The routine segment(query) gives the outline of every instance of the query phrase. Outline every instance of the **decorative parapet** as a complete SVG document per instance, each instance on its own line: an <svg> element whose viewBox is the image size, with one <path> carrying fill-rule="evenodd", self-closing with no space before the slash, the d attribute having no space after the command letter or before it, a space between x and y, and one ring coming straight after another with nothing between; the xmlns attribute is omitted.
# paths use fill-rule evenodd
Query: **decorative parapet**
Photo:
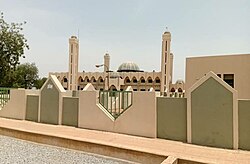
<svg viewBox="0 0 250 164"><path fill-rule="evenodd" d="M176 91L174 92L162 92L159 94L163 97L167 97L178 98L183 98L187 95L185 95L185 90L181 92Z"/></svg>

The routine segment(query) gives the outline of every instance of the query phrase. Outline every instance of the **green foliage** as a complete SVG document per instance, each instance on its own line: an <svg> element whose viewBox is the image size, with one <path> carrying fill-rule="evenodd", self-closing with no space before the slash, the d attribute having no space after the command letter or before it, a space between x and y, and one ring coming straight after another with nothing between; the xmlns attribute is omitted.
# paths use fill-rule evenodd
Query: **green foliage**
<svg viewBox="0 0 250 164"><path fill-rule="evenodd" d="M40 78L35 81L34 86L35 87L38 89L40 89L43 85L47 79L46 77L42 77L44 78Z"/></svg>
<svg viewBox="0 0 250 164"><path fill-rule="evenodd" d="M38 69L35 64L36 63L23 63L25 64L18 65L15 71L14 70L14 75L15 81L14 79L13 87L18 88L32 88L37 80L38 80L39 76L38 75Z"/></svg>
<svg viewBox="0 0 250 164"><path fill-rule="evenodd" d="M8 87L12 85L14 79L13 75L17 66L17 65L21 64L19 62L20 57L25 57L24 55L24 51L26 48L29 49L29 47L25 38L22 32L23 28L21 27L27 22L19 23L7 23L4 19L3 13L1 11L0 16L0 86L4 86Z"/></svg>

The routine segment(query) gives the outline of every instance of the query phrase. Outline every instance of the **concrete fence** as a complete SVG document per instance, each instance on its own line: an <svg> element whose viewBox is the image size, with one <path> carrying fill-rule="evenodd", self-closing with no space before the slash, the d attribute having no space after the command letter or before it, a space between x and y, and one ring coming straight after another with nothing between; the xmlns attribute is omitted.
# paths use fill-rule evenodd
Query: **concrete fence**
<svg viewBox="0 0 250 164"><path fill-rule="evenodd" d="M65 91L56 77L52 76L47 80L42 89L37 91L20 89L15 89L10 91L11 98L0 112L1 117L33 121L51 124L73 126L80 128L92 129L155 138L155 137L213 147L250 150L250 130L249 126L250 122L250 100L237 100L237 91L232 88L219 78L213 73L209 73L201 79L187 91L185 98L181 97L177 98L173 97L158 97L154 91L150 92L133 92L132 105L123 113L118 118L114 119L98 101L99 93L90 84L82 91L75 92Z"/></svg>

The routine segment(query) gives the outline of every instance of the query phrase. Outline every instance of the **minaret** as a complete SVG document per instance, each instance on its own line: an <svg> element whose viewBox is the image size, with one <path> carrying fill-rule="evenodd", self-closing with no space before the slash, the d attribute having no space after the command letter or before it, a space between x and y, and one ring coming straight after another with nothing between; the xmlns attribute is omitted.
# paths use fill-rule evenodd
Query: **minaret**
<svg viewBox="0 0 250 164"><path fill-rule="evenodd" d="M109 82L110 78L109 80L110 76L109 78L110 64L110 57L108 53L107 52L104 56L104 77L105 77L107 73L107 83L105 79L105 85L104 89L108 90L109 88Z"/></svg>
<svg viewBox="0 0 250 164"><path fill-rule="evenodd" d="M171 33L167 31L162 35L162 49L161 66L161 73L162 77L161 80L161 92L165 92L169 90L169 84L171 80L171 64L170 51Z"/></svg>
<svg viewBox="0 0 250 164"><path fill-rule="evenodd" d="M68 90L77 90L77 81L78 67L79 51L79 42L76 36L71 36L71 38L69 40L69 64L68 79Z"/></svg>
<svg viewBox="0 0 250 164"><path fill-rule="evenodd" d="M110 57L108 53L107 52L104 56L104 72L105 72L109 71L110 65Z"/></svg>

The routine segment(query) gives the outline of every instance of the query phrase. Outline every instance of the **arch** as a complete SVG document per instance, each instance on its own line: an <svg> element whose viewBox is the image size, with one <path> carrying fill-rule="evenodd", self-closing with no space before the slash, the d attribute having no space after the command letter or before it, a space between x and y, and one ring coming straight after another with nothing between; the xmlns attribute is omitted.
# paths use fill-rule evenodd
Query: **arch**
<svg viewBox="0 0 250 164"><path fill-rule="evenodd" d="M109 90L113 91L117 91L116 87L113 85L112 84L109 88Z"/></svg>
<svg viewBox="0 0 250 164"><path fill-rule="evenodd" d="M149 83L153 83L153 81L151 77L149 76L147 79L148 84Z"/></svg>
<svg viewBox="0 0 250 164"><path fill-rule="evenodd" d="M130 81L129 77L126 77L124 80L125 85L126 84L131 82Z"/></svg>
<svg viewBox="0 0 250 164"><path fill-rule="evenodd" d="M68 81L68 80L65 75L62 80L63 83L67 83Z"/></svg>
<svg viewBox="0 0 250 164"><path fill-rule="evenodd" d="M158 77L155 78L155 83L160 83L160 78Z"/></svg>
<svg viewBox="0 0 250 164"><path fill-rule="evenodd" d="M133 83L137 83L138 82L135 76L134 78L133 76L132 81Z"/></svg>
<svg viewBox="0 0 250 164"><path fill-rule="evenodd" d="M171 88L170 92L175 92L175 88Z"/></svg>
<svg viewBox="0 0 250 164"><path fill-rule="evenodd" d="M84 79L85 84L87 81L87 83L91 81L89 79L87 75Z"/></svg>
<svg viewBox="0 0 250 164"><path fill-rule="evenodd" d="M96 80L94 76L91 77L91 82L94 83L96 82Z"/></svg>
<svg viewBox="0 0 250 164"><path fill-rule="evenodd" d="M104 81L102 77L100 76L98 79L98 83L103 83Z"/></svg>
<svg viewBox="0 0 250 164"><path fill-rule="evenodd" d="M178 88L178 92L182 92L184 91L180 88Z"/></svg>
<svg viewBox="0 0 250 164"><path fill-rule="evenodd" d="M68 85L68 80L66 76L65 76L61 79L61 83L64 89L67 90L68 88L67 89Z"/></svg>
<svg viewBox="0 0 250 164"><path fill-rule="evenodd" d="M78 84L82 83L83 82L85 81L83 79L80 75L78 79Z"/></svg>
<svg viewBox="0 0 250 164"><path fill-rule="evenodd" d="M143 77L140 78L140 83L145 83L145 78Z"/></svg>

